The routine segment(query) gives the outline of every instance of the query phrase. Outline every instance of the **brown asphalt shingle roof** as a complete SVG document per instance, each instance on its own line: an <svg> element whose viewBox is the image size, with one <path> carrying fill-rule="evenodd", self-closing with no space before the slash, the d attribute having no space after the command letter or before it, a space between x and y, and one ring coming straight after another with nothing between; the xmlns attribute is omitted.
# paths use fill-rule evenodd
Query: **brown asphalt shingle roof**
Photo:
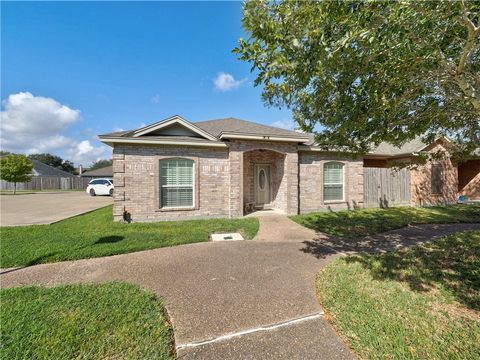
<svg viewBox="0 0 480 360"><path fill-rule="evenodd" d="M197 122L194 123L196 126L218 138L222 132L234 132L243 134L254 135L286 136L288 137L305 138L306 134L275 127L235 118L222 118L224 119L219 119Z"/></svg>
<svg viewBox="0 0 480 360"><path fill-rule="evenodd" d="M314 136L312 135L261 124L236 118L225 118L196 122L192 123L218 139L222 133L227 132L236 133L246 135L259 135L287 137L297 138L306 145L314 146ZM400 147L397 147L385 142L382 143L370 152L370 154L392 156L404 154L412 154L421 150L428 145L419 137L406 143ZM147 136L142 136L143 139L148 138L162 140L183 140L187 141L192 140L210 142L210 140L185 136ZM135 130L129 130L127 131L118 131L103 135L101 136L124 137L132 137Z"/></svg>
<svg viewBox="0 0 480 360"><path fill-rule="evenodd" d="M408 142L407 142L400 147L397 147L389 143L385 142L380 143L376 148L371 151L371 153L381 155L388 155L392 156L404 154L411 154L417 152L428 146L422 141L421 137L418 137Z"/></svg>
<svg viewBox="0 0 480 360"><path fill-rule="evenodd" d="M72 174L57 168L51 166L34 159L31 161L33 165L32 174L35 176L39 176L60 177L72 177L76 176Z"/></svg>
<svg viewBox="0 0 480 360"><path fill-rule="evenodd" d="M88 177L113 177L113 166L108 166L106 167L100 168L82 173L81 176Z"/></svg>

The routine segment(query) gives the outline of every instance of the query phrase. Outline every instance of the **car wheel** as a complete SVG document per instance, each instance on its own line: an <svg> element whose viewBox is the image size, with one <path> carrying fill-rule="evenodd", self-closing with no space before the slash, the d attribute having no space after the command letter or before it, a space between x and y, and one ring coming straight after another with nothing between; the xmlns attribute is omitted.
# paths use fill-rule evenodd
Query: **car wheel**
<svg viewBox="0 0 480 360"><path fill-rule="evenodd" d="M111 196L113 196L113 189L110 189L109 194Z"/></svg>
<svg viewBox="0 0 480 360"><path fill-rule="evenodd" d="M94 189L90 189L90 195L92 196L96 196L95 190Z"/></svg>

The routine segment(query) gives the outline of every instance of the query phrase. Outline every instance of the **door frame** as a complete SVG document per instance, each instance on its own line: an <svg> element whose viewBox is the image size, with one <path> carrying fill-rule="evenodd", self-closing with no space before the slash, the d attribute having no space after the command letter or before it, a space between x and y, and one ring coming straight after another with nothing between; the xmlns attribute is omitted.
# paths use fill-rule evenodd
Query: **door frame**
<svg viewBox="0 0 480 360"><path fill-rule="evenodd" d="M272 202L272 168L271 164L267 163L255 163L254 166L254 206L271 206ZM269 170L268 169L269 177L268 175L269 192L268 197L269 195L269 202L264 204L258 204L257 199L257 187L259 186L258 181L258 169L259 167L268 168Z"/></svg>

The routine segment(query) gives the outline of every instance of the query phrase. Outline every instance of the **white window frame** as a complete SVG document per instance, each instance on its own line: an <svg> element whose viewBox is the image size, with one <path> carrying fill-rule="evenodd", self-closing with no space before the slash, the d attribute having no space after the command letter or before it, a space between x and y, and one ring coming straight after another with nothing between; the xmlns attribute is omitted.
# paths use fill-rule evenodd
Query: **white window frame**
<svg viewBox="0 0 480 360"><path fill-rule="evenodd" d="M195 168L196 166L195 161L189 158L175 157L171 157L169 158L164 158L159 161L159 182L158 180L159 188L159 205L161 210L189 209L195 209L196 205L196 175ZM162 162L167 161L176 160L174 159L187 160L192 162L192 205L182 206L164 206L162 203L162 188L177 188L180 186L170 185L162 185L161 176Z"/></svg>
<svg viewBox="0 0 480 360"><path fill-rule="evenodd" d="M343 162L335 161L328 161L323 164L323 171L322 175L323 175L322 183L323 189L322 187L323 201L326 204L330 203L334 203L345 202L345 165ZM327 185L342 185L342 199L326 200L325 199L325 169L327 164L340 164L342 167L342 183L330 183Z"/></svg>

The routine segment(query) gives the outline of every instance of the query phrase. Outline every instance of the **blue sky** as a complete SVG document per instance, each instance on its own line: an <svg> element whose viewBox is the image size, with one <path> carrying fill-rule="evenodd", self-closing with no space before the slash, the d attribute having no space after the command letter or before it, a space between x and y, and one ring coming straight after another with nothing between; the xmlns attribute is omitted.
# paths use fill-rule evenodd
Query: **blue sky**
<svg viewBox="0 0 480 360"><path fill-rule="evenodd" d="M177 114L194 121L233 116L267 124L290 126L291 112L265 107L261 100L261 89L253 87L254 74L250 74L250 65L239 61L231 51L244 34L241 25L241 2L49 2L1 2L1 45L2 149L27 152L48 151L69 158L77 163L85 163L110 154L94 137L99 134L119 129L131 129Z"/></svg>

